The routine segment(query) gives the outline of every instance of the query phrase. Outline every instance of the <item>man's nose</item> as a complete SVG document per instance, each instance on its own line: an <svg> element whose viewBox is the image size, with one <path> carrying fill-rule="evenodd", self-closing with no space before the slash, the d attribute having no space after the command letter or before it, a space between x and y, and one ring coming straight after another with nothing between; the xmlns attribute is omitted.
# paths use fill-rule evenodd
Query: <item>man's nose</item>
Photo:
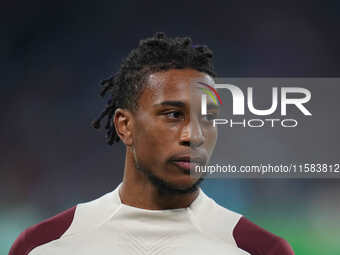
<svg viewBox="0 0 340 255"><path fill-rule="evenodd" d="M180 140L182 145L197 147L201 146L204 142L205 139L201 125L201 123L196 119L191 118L191 120L187 121L187 122L182 130L181 136Z"/></svg>

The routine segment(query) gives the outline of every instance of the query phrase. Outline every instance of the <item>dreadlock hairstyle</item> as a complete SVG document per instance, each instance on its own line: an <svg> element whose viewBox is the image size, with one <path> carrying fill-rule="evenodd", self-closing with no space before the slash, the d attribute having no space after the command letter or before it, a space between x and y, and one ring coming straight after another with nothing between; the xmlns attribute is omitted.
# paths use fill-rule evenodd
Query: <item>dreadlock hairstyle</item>
<svg viewBox="0 0 340 255"><path fill-rule="evenodd" d="M102 118L107 118L105 127L107 143L110 145L120 140L116 132L113 120L112 122L116 108L124 108L133 111L137 109L137 104L138 98L144 88L144 84L148 74L161 71L165 71L171 69L176 69L191 68L208 74L214 77L216 76L213 70L212 58L213 54L211 50L206 45L192 45L192 41L190 37L183 37L169 38L162 32L156 32L154 36L140 41L138 47L132 50L126 58L122 62L120 66L120 70L111 77L101 81L102 88L99 95L102 97L109 93L110 97L103 112L91 124L95 129L100 129Z"/></svg>

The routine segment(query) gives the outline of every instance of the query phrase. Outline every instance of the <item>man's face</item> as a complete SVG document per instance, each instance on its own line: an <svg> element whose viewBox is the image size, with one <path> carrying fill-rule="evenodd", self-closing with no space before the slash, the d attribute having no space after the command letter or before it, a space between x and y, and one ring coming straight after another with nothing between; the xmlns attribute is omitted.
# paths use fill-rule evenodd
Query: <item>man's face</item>
<svg viewBox="0 0 340 255"><path fill-rule="evenodd" d="M217 129L206 117L201 115L201 92L199 82L210 84L214 84L213 79L207 74L191 69L173 69L163 72L152 73L148 76L145 87L138 101L138 108L134 115L133 145L135 153L135 161L137 168L156 177L172 189L183 190L188 190L200 179L189 174L191 169L200 164L205 164L209 159L215 146L217 137ZM214 108L210 110L208 101L208 115L213 116L217 114L218 109Z"/></svg>

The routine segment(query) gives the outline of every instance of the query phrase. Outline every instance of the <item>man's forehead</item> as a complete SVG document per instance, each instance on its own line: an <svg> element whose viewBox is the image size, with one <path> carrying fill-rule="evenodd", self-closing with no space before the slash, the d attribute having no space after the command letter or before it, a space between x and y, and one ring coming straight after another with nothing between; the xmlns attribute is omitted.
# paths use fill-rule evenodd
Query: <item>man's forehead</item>
<svg viewBox="0 0 340 255"><path fill-rule="evenodd" d="M214 81L212 77L208 74L191 69L172 69L165 72L159 72L150 74L147 80L147 88L149 88L151 93L156 94L162 93L173 94L184 92L188 93L192 89L196 87L202 87L201 82L214 86Z"/></svg>

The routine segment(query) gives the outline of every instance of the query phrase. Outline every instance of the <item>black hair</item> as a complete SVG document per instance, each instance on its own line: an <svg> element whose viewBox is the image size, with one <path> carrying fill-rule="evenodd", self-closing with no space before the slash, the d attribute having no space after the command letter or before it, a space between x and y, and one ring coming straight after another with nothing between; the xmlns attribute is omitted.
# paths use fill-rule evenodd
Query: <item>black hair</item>
<svg viewBox="0 0 340 255"><path fill-rule="evenodd" d="M137 101L143 89L146 78L149 74L160 71L165 71L171 69L176 69L191 68L208 74L215 78L216 75L213 69L212 59L213 53L206 45L192 45L192 41L190 37L178 37L172 38L168 37L162 32L156 32L153 37L140 40L138 47L132 50L126 58L122 62L120 66L120 70L111 77L101 82L102 88L99 95L103 97L109 92L110 97L103 112L91 123L94 128L99 129L103 118L107 117L105 128L107 130L106 135L107 142L110 146L115 142L119 142L119 136L117 135L113 121L114 113L117 108L123 108L135 111L138 106Z"/></svg>

